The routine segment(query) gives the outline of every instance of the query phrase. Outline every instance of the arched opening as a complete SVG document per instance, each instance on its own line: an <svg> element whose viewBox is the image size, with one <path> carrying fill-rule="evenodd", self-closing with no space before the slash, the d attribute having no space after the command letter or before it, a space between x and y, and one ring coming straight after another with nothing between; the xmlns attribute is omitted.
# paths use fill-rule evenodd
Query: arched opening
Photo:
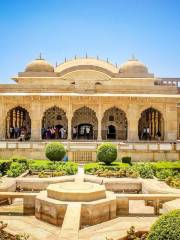
<svg viewBox="0 0 180 240"><path fill-rule="evenodd" d="M75 111L72 120L72 125L73 139L86 140L98 139L97 138L97 131L98 121L96 115L96 114L93 110L88 107L85 106L80 108Z"/></svg>
<svg viewBox="0 0 180 240"><path fill-rule="evenodd" d="M164 138L164 122L162 114L156 109L152 108L148 108L141 113L141 117L140 117L138 125L138 129L139 139L142 140L163 140Z"/></svg>
<svg viewBox="0 0 180 240"><path fill-rule="evenodd" d="M102 121L102 139L104 140L108 139L125 140L127 139L127 133L128 125L126 116L125 112L120 109L116 107L113 107L105 111Z"/></svg>
<svg viewBox="0 0 180 240"><path fill-rule="evenodd" d="M45 111L42 120L42 124L41 135L42 139L66 139L67 137L67 130L68 122L65 111L60 108L56 106L50 108Z"/></svg>
<svg viewBox="0 0 180 240"><path fill-rule="evenodd" d="M110 139L116 139L116 130L115 126L111 125L108 126L107 138Z"/></svg>
<svg viewBox="0 0 180 240"><path fill-rule="evenodd" d="M12 109L7 113L6 122L6 138L9 139L16 139L20 141L22 141L29 140L31 136L31 120L28 112L26 109L19 106Z"/></svg>

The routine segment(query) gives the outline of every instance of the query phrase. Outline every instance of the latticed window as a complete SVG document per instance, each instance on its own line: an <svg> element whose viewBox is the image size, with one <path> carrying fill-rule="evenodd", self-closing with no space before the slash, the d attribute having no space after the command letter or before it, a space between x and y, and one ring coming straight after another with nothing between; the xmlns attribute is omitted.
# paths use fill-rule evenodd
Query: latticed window
<svg viewBox="0 0 180 240"><path fill-rule="evenodd" d="M112 115L109 116L109 121L114 121L114 116Z"/></svg>

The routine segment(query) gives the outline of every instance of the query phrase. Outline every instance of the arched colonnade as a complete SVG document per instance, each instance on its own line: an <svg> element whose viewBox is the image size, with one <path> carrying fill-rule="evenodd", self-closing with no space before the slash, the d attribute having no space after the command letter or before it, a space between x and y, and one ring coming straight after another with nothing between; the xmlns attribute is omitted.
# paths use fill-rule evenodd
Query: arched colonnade
<svg viewBox="0 0 180 240"><path fill-rule="evenodd" d="M124 141L128 140L128 135L129 121L128 116L125 111L117 107L111 107L104 110L100 121L95 110L87 106L83 106L75 109L69 121L68 116L64 109L57 106L52 106L44 111L43 115L38 117L41 119L40 133L41 131L41 139L58 139L81 140L115 140ZM26 108L20 106L16 106L8 111L6 115L6 139L16 139L22 141L31 139L32 132L31 125L32 120L30 114ZM164 119L162 113L155 108L149 107L141 112L137 124L136 122L137 133L139 140L164 140Z"/></svg>

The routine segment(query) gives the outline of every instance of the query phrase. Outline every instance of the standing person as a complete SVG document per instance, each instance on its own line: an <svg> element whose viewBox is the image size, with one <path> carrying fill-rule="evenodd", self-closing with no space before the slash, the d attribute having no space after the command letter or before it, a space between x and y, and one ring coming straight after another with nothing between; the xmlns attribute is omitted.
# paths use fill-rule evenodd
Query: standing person
<svg viewBox="0 0 180 240"><path fill-rule="evenodd" d="M64 139L64 134L65 132L63 127L61 127L60 130L61 134L61 138Z"/></svg>
<svg viewBox="0 0 180 240"><path fill-rule="evenodd" d="M150 130L148 126L146 130L147 134L147 140L150 140L151 139L150 134Z"/></svg>
<svg viewBox="0 0 180 240"><path fill-rule="evenodd" d="M86 134L88 140L90 136L90 127L86 127Z"/></svg>
<svg viewBox="0 0 180 240"><path fill-rule="evenodd" d="M67 132L65 128L64 129L64 137L66 140L67 136Z"/></svg>
<svg viewBox="0 0 180 240"><path fill-rule="evenodd" d="M14 127L11 126L9 129L10 138L14 138Z"/></svg>
<svg viewBox="0 0 180 240"><path fill-rule="evenodd" d="M14 130L14 136L16 140L20 135L20 129L17 127L15 127Z"/></svg>
<svg viewBox="0 0 180 240"><path fill-rule="evenodd" d="M51 139L51 131L49 127L48 126L46 133L46 139Z"/></svg>
<svg viewBox="0 0 180 240"><path fill-rule="evenodd" d="M55 139L58 139L59 137L59 131L58 127L55 127Z"/></svg>
<svg viewBox="0 0 180 240"><path fill-rule="evenodd" d="M21 129L21 132L19 137L18 138L19 141L25 141L25 130L23 129Z"/></svg>
<svg viewBox="0 0 180 240"><path fill-rule="evenodd" d="M41 130L41 135L42 139L45 139L46 134L46 130L43 126Z"/></svg>
<svg viewBox="0 0 180 240"><path fill-rule="evenodd" d="M161 133L159 129L156 135L157 135L157 138L159 142L161 139Z"/></svg>
<svg viewBox="0 0 180 240"><path fill-rule="evenodd" d="M143 129L142 135L142 139L145 140L146 140L147 136L147 130L145 126Z"/></svg>
<svg viewBox="0 0 180 240"><path fill-rule="evenodd" d="M54 139L55 137L55 132L54 127L51 127L50 131L51 133L51 139Z"/></svg>

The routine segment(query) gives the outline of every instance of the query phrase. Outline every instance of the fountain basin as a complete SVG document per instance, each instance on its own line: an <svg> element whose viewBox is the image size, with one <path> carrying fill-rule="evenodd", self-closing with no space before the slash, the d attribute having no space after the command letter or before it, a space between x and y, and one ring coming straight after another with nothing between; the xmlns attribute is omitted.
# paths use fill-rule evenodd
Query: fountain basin
<svg viewBox="0 0 180 240"><path fill-rule="evenodd" d="M47 195L50 199L51 198L62 201L77 202L87 202L96 200L103 199L106 197L105 190L105 186L92 183L78 182L65 182L67 183L50 184L47 188Z"/></svg>
<svg viewBox="0 0 180 240"><path fill-rule="evenodd" d="M37 196L35 202L35 214L36 218L40 219L55 225L61 226L63 222L68 204L75 202L81 204L81 211L80 218L81 226L88 225L92 225L107 221L116 217L116 196L113 192L105 191L105 186L93 183L81 182L64 182L66 183L53 184L49 185L46 191L41 191Z"/></svg>

